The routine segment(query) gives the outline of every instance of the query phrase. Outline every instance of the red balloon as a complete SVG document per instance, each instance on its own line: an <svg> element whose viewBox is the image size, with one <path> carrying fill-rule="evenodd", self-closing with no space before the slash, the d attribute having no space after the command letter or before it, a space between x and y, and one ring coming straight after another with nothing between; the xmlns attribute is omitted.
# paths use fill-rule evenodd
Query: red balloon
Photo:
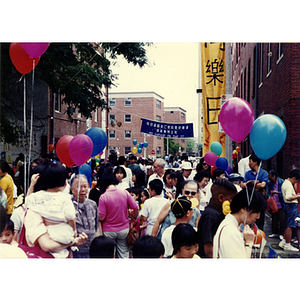
<svg viewBox="0 0 300 300"><path fill-rule="evenodd" d="M50 152L54 150L55 148L56 147L52 144L49 144L48 148Z"/></svg>
<svg viewBox="0 0 300 300"><path fill-rule="evenodd" d="M233 153L232 156L233 159L236 159L237 157L237 153Z"/></svg>
<svg viewBox="0 0 300 300"><path fill-rule="evenodd" d="M9 52L11 60L16 69L23 75L24 75L32 71L34 67L38 64L40 58L30 58L29 56L23 48L21 44L22 43L11 43L10 45ZM35 59L35 64L34 62Z"/></svg>
<svg viewBox="0 0 300 300"><path fill-rule="evenodd" d="M213 177L213 171L218 168L216 166L212 166L211 170L211 174Z"/></svg>
<svg viewBox="0 0 300 300"><path fill-rule="evenodd" d="M62 137L61 137L57 143L56 146L56 153L61 162L65 164L66 166L70 167L74 165L74 163L69 153L69 145L71 141L73 138L74 137L70 135L66 135Z"/></svg>

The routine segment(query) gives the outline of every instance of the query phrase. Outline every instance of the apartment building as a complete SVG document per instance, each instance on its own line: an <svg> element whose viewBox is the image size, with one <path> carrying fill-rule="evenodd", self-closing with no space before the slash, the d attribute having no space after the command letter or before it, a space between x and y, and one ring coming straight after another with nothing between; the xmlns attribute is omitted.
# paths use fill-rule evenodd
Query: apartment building
<svg viewBox="0 0 300 300"><path fill-rule="evenodd" d="M137 156L149 157L154 149L155 156L163 155L163 147L164 139L161 137L152 136L140 132L143 118L156 121L164 121L164 98L156 93L152 92L109 92L108 96L110 109L108 115L108 151L114 150L119 155L126 155L132 151L133 146L133 141L137 140L137 145L146 141L148 144L147 148L143 148L141 153L136 153Z"/></svg>

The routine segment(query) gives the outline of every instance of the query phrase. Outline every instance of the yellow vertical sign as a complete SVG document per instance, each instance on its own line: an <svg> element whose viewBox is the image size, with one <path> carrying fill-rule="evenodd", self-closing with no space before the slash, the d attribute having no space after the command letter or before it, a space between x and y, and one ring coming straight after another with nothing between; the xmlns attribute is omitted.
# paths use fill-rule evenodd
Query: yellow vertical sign
<svg viewBox="0 0 300 300"><path fill-rule="evenodd" d="M210 151L210 145L214 142L220 142L223 148L221 156L225 156L225 133L218 133L218 117L221 107L221 95L226 93L226 47L225 43L201 43L201 68L203 104L202 103L203 111L203 155Z"/></svg>

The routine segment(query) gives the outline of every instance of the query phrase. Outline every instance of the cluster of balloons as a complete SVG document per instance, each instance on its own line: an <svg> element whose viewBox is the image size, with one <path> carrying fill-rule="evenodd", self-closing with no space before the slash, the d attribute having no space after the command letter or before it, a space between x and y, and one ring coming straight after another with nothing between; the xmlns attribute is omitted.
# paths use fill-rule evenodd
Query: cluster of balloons
<svg viewBox="0 0 300 300"><path fill-rule="evenodd" d="M273 156L281 149L285 142L286 138L286 128L281 119L274 115L270 114L263 115L254 121L254 113L252 108L248 102L240 98L235 97L226 101L222 107L219 114L219 120L224 131L231 139L237 142L242 142L250 133L250 143L255 154L262 160L267 160Z"/></svg>
<svg viewBox="0 0 300 300"><path fill-rule="evenodd" d="M210 152L208 152L204 155L204 159L207 164L211 166L212 166L211 171L212 173L216 168L223 169L227 174L231 174L232 173L232 169L228 166L228 162L226 158L222 157L218 157L221 155L223 149L221 143L217 142L213 142L210 146Z"/></svg>
<svg viewBox="0 0 300 300"><path fill-rule="evenodd" d="M32 71L39 61L41 56L42 56L49 46L50 43L11 43L10 45L9 52L11 60L16 69L23 75L24 75Z"/></svg>
<svg viewBox="0 0 300 300"><path fill-rule="evenodd" d="M134 147L132 147L132 152L134 153L138 152L139 154L142 153L143 146L144 147L146 148L148 146L148 142L140 143L137 145L137 140L133 140L133 143Z"/></svg>
<svg viewBox="0 0 300 300"><path fill-rule="evenodd" d="M237 146L235 150L233 150L232 155L232 162L237 159L238 154L241 150L240 146Z"/></svg>
<svg viewBox="0 0 300 300"><path fill-rule="evenodd" d="M89 128L84 134L79 134L74 137L70 135L66 135L60 138L56 145L56 153L58 157L66 166L70 167L74 165L81 166L91 157L95 156L101 153L105 147L107 143L107 135L102 129L97 127Z"/></svg>

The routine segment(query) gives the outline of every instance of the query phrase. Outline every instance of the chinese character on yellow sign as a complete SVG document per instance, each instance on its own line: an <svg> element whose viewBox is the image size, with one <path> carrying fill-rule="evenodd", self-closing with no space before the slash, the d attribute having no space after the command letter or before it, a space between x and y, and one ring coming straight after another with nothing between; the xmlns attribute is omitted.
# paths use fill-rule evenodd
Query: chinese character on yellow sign
<svg viewBox="0 0 300 300"><path fill-rule="evenodd" d="M218 133L218 117L221 107L221 95L226 93L226 78L225 74L226 66L226 47L225 43L201 43L201 55L202 83L203 105L202 103L203 111L203 155L210 151L210 144L216 141L221 143L223 150L221 156L225 156L225 133Z"/></svg>

